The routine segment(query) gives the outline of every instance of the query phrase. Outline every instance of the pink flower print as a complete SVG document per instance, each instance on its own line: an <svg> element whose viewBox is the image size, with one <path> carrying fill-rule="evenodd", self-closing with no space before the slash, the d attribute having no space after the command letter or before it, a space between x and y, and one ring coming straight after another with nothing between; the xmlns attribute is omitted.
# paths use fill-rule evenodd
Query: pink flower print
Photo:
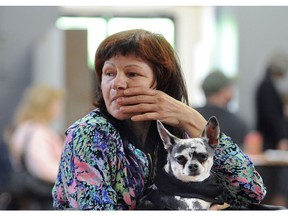
<svg viewBox="0 0 288 216"><path fill-rule="evenodd" d="M82 181L84 181L92 185L102 186L103 182L103 179L101 175L98 170L95 169L95 168L84 162L80 162L76 157L74 160L75 168L76 168L75 170L77 174L77 180Z"/></svg>

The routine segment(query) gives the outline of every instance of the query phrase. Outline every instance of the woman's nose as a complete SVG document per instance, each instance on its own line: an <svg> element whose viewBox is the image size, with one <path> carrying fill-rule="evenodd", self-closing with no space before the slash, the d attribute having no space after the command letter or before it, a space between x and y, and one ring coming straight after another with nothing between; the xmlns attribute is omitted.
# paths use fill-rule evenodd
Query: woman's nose
<svg viewBox="0 0 288 216"><path fill-rule="evenodd" d="M126 89L128 85L126 77L122 74L118 73L114 80L113 85L113 89L117 90L120 89Z"/></svg>

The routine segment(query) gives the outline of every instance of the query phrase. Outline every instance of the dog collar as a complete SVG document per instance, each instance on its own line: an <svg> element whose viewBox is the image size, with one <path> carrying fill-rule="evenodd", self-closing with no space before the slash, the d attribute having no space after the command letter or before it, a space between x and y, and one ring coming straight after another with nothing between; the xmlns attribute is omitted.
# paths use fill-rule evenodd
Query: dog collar
<svg viewBox="0 0 288 216"><path fill-rule="evenodd" d="M211 183L211 177L208 178L201 182L185 182L181 181L173 176L169 175L164 169L161 169L157 174L154 179L154 183L157 188L164 193L169 194L175 196L179 196L185 198L198 198L206 201L209 202L217 204L222 204L225 202L222 200L216 198L223 193L224 189L224 187L220 185Z"/></svg>

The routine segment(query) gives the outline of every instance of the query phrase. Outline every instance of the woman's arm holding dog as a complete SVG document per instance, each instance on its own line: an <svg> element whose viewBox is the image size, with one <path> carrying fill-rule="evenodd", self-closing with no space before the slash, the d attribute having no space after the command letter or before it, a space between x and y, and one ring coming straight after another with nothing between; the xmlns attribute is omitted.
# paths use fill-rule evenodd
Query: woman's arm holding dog
<svg viewBox="0 0 288 216"><path fill-rule="evenodd" d="M222 184L226 188L226 192L224 194L224 200L231 205L238 206L248 205L254 203L259 204L263 199L265 197L266 191L262 178L256 170L253 164L247 155L245 155L237 145L233 142L231 138L222 133L219 144L215 151L213 170L218 178L217 177L217 182Z"/></svg>

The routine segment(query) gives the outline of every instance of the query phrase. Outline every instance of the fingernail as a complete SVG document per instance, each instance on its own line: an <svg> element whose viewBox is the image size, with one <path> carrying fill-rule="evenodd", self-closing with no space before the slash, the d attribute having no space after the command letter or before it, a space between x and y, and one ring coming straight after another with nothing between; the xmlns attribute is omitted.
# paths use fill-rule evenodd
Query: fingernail
<svg viewBox="0 0 288 216"><path fill-rule="evenodd" d="M123 99L123 97L120 97L116 99L117 104L118 103L122 101Z"/></svg>

